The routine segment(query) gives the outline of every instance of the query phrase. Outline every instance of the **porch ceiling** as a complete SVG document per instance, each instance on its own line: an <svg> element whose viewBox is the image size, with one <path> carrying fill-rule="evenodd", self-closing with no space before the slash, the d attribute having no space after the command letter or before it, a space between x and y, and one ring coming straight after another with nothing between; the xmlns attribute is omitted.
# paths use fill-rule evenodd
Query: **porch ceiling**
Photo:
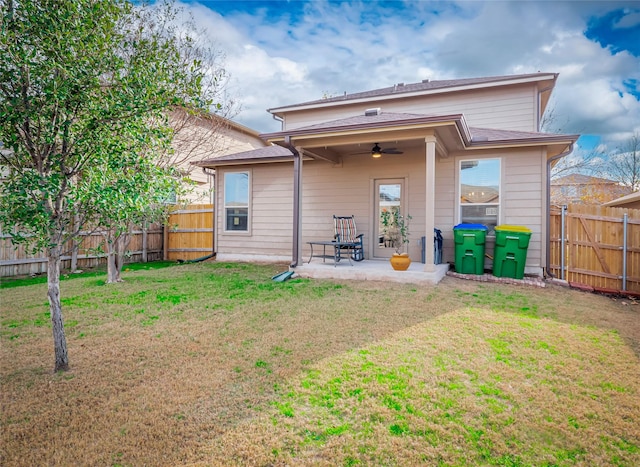
<svg viewBox="0 0 640 467"><path fill-rule="evenodd" d="M464 146L457 128L454 122L447 122L435 127L425 128L409 128L401 129L393 128L360 130L356 133L342 134L314 135L292 138L291 144L303 150L305 154L315 158L331 161L336 157L345 157L370 153L373 146L377 143L383 148L396 148L404 153L425 149L425 138L429 136L435 136L438 141L438 152L440 156L445 156L451 151L462 150ZM276 144L285 144L277 140Z"/></svg>

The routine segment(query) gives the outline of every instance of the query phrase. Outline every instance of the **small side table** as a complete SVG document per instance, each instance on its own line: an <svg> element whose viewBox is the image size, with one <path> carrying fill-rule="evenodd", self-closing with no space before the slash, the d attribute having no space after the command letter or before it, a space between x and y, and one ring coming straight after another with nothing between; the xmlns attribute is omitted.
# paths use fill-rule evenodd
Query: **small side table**
<svg viewBox="0 0 640 467"><path fill-rule="evenodd" d="M309 244L311 248L311 254L308 263L310 263L313 257L322 258L324 263L328 257L334 259L334 267L336 267L338 262L343 258L342 248L346 250L346 255L350 265L353 266L351 260L351 256L354 252L357 245L356 243L331 241L310 241L306 243ZM318 253L314 255L314 246L322 246L322 254ZM327 254L326 249L328 246L333 248L333 254Z"/></svg>

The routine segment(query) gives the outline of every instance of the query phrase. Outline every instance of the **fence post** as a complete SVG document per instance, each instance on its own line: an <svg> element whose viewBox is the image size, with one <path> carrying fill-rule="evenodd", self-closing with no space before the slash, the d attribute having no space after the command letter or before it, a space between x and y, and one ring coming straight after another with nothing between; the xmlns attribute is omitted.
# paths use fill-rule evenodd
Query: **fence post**
<svg viewBox="0 0 640 467"><path fill-rule="evenodd" d="M148 225L146 221L144 221L142 227L142 262L145 263L148 261L147 251L148 249L148 234L147 229L148 231Z"/></svg>
<svg viewBox="0 0 640 467"><path fill-rule="evenodd" d="M565 269L565 229L566 215L567 205L562 205L561 210L561 241L560 256L561 280L566 280Z"/></svg>
<svg viewBox="0 0 640 467"><path fill-rule="evenodd" d="M623 217L623 250L622 273L622 290L626 292L627 270L627 244L628 240L627 236L628 232L628 214L624 212Z"/></svg>
<svg viewBox="0 0 640 467"><path fill-rule="evenodd" d="M71 264L71 272L76 272L77 270L78 252L80 243L83 241L79 239L80 230L79 221L79 214L75 214L73 221L73 228L78 230L78 236L74 236L72 241Z"/></svg>
<svg viewBox="0 0 640 467"><path fill-rule="evenodd" d="M168 222L167 220L163 226L163 260L166 261L168 260L168 247L169 229Z"/></svg>

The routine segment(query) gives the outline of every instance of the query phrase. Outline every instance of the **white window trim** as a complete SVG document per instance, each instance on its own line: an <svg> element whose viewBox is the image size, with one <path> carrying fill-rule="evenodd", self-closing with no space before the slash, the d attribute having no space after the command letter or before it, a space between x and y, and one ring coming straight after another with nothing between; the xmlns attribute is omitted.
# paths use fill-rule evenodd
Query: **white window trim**
<svg viewBox="0 0 640 467"><path fill-rule="evenodd" d="M241 170L231 170L223 172L223 184L221 192L222 198L222 215L223 233L227 234L245 236L251 235L252 225L252 171L249 169L245 169ZM248 177L248 194L247 217L247 230L228 230L227 226L226 185L226 174L237 174L239 173L245 173Z"/></svg>
<svg viewBox="0 0 640 467"><path fill-rule="evenodd" d="M504 201L503 200L504 172L504 158L499 156L490 156L486 157L470 157L458 158L456 162L456 172L455 176L456 184L456 220L455 225L462 223L462 208L463 204L461 202L461 167L463 162L470 161L498 160L500 165L499 184L499 203L497 203L498 210L497 221L497 225L502 224L502 217ZM468 205L480 205L495 206L495 203L471 203ZM493 237L495 234L488 235Z"/></svg>

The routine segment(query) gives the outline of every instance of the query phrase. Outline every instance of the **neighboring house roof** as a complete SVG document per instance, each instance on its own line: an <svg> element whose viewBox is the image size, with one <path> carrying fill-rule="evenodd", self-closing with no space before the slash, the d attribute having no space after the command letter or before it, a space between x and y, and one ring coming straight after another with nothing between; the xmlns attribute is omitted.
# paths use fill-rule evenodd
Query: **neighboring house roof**
<svg viewBox="0 0 640 467"><path fill-rule="evenodd" d="M497 187L489 186L477 186L465 184L461 184L461 203L489 203L496 202L499 198L499 190Z"/></svg>
<svg viewBox="0 0 640 467"><path fill-rule="evenodd" d="M290 110L300 110L304 108L313 108L328 105L339 105L343 103L354 103L360 101L367 101L373 98L377 100L388 98L403 98L426 94L459 91L466 88L474 89L549 80L555 82L558 75L554 73L535 73L518 75L442 80L424 80L419 83L411 83L407 84L401 83L388 87L367 91L320 99L282 107L268 109L269 112L276 114Z"/></svg>
<svg viewBox="0 0 640 467"><path fill-rule="evenodd" d="M588 176L581 174L570 174L551 181L551 200L553 204L602 204L608 201L627 194L631 191L630 187L624 186L616 181L604 178Z"/></svg>
<svg viewBox="0 0 640 467"><path fill-rule="evenodd" d="M638 209L640 208L640 191L638 191L627 195L617 199L604 203L604 206L617 207L629 208Z"/></svg>
<svg viewBox="0 0 640 467"><path fill-rule="evenodd" d="M552 180L551 184L560 186L567 185L618 185L619 183L613 180L602 178L589 176L581 174L571 174L566 176L555 178L557 179Z"/></svg>

